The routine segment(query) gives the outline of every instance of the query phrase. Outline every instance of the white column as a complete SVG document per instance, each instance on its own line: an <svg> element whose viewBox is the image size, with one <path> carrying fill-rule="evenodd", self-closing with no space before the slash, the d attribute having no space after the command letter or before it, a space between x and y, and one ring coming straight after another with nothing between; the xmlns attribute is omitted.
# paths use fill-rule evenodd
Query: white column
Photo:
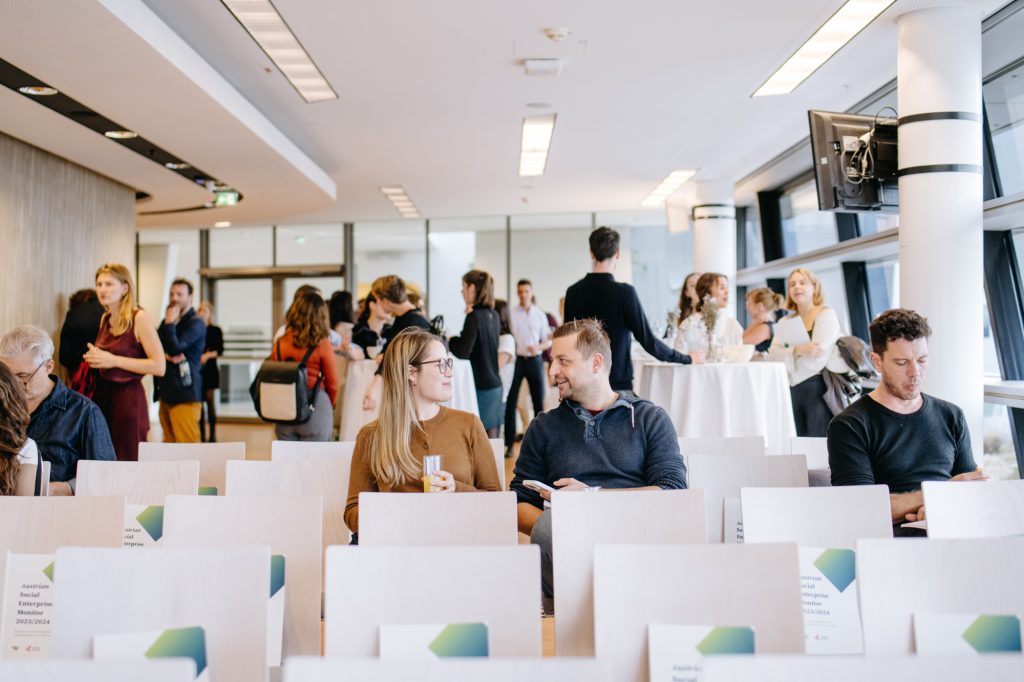
<svg viewBox="0 0 1024 682"><path fill-rule="evenodd" d="M697 200L691 212L694 227L693 238L693 267L696 272L718 272L728 277L730 285L730 306L734 315L740 304L735 299L735 285L737 254L735 210L732 185L727 183L702 183L697 186Z"/></svg>
<svg viewBox="0 0 1024 682"><path fill-rule="evenodd" d="M929 371L924 391L959 405L967 416L976 461L980 463L983 449L983 255L982 239L981 16L979 8L954 6L919 10L903 14L898 18L898 66L900 250L900 306L913 309L928 318L933 334L929 343Z"/></svg>

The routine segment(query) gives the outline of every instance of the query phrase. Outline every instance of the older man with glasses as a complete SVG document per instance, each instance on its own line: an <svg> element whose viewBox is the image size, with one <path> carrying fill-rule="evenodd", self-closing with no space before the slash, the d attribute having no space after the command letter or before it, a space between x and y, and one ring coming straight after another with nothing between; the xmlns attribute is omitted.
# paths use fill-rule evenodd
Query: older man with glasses
<svg viewBox="0 0 1024 682"><path fill-rule="evenodd" d="M80 459L115 460L114 451L108 427L98 407L86 397L69 389L54 375L53 342L45 331L35 326L25 325L16 328L0 339L0 359L22 384L31 418L27 435L35 441L42 458L51 463L49 495L74 495L77 464Z"/></svg>

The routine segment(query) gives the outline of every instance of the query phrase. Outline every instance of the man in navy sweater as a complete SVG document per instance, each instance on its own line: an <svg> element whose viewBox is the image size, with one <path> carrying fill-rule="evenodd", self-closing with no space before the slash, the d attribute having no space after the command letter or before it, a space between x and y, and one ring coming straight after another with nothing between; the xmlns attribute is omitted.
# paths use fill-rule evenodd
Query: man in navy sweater
<svg viewBox="0 0 1024 682"><path fill-rule="evenodd" d="M567 289L563 316L566 322L590 318L596 319L603 323L611 344L611 388L625 395L633 395L633 371L631 357L631 337L635 337L643 348L660 361L687 364L704 362L704 352L695 351L689 355L677 352L660 341L652 331L634 288L630 284L615 282L613 273L620 257L620 237L617 231L602 226L590 234L589 240L593 271Z"/></svg>
<svg viewBox="0 0 1024 682"><path fill-rule="evenodd" d="M546 603L553 597L551 524L550 511L543 511L543 501L551 499L549 490L538 492L532 482L537 481L557 490L574 491L595 491L602 488L624 490L686 489L686 469L680 454L675 429L664 410L650 402L616 392L609 383L611 349L609 339L598 321L589 319L564 324L554 332L550 376L558 389L561 402L557 408L538 414L525 433L510 488L517 494L518 528L540 546L542 558L542 586Z"/></svg>

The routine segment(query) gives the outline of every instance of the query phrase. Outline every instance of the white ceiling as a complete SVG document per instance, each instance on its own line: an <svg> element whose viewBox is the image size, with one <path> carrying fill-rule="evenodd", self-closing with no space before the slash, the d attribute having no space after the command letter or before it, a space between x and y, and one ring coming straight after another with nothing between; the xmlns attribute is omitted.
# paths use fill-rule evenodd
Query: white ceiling
<svg viewBox="0 0 1024 682"><path fill-rule="evenodd" d="M307 105L219 1L203 0L3 0L0 56L237 188L246 198L237 208L140 218L139 225L209 225L212 221L300 223L392 219L398 217L378 186L401 183L426 217L632 210L674 168L700 168L695 181L731 184L807 135L806 109L845 110L896 75L896 16L903 10L941 3L900 0L791 95L753 99L749 94L842 4L842 0L680 2L676 0L521 0L517 2L275 0L278 9L339 94L339 100ZM5 89L0 92L0 129L155 196L140 211L194 205L209 196L183 179ZM559 114L546 173L537 179L516 176L521 118L541 111ZM518 60L540 56L565 56L566 64L560 77L527 77ZM568 26L573 35L558 45L542 35L546 26ZM1004 2L977 0L987 14ZM527 108L538 101L550 108Z"/></svg>

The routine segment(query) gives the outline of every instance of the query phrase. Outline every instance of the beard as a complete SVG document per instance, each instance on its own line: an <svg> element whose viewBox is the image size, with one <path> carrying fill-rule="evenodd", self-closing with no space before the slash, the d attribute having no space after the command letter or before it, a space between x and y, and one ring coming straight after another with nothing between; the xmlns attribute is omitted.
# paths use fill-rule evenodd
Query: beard
<svg viewBox="0 0 1024 682"><path fill-rule="evenodd" d="M883 377L883 383L890 394L901 400L909 401L918 398L921 393L921 383L913 384L902 384L895 382Z"/></svg>

